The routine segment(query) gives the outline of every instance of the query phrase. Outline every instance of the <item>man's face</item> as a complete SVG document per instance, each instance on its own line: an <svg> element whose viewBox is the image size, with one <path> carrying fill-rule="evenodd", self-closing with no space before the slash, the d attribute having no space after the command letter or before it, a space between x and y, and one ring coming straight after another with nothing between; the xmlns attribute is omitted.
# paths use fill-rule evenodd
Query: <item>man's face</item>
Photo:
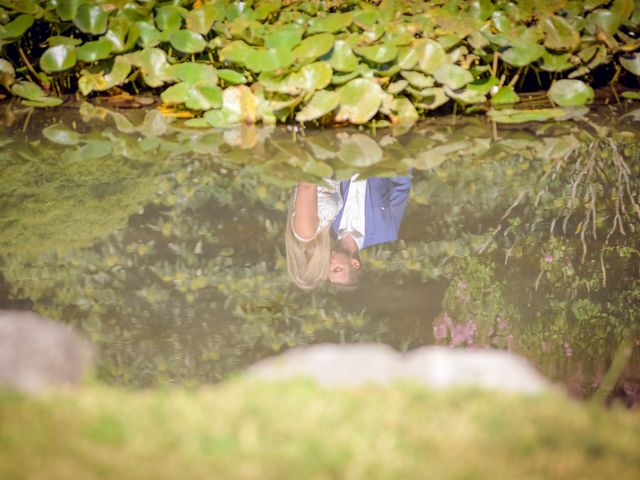
<svg viewBox="0 0 640 480"><path fill-rule="evenodd" d="M330 260L329 281L333 284L345 284L349 282L351 268L359 268L359 264L358 260L352 258L346 253L334 250L331 255Z"/></svg>

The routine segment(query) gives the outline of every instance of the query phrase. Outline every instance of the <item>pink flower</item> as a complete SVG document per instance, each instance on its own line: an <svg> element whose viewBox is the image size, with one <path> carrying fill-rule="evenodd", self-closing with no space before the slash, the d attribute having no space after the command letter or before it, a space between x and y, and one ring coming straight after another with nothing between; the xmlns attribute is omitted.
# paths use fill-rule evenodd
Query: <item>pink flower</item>
<svg viewBox="0 0 640 480"><path fill-rule="evenodd" d="M548 263L554 262L553 261L554 259L552 255L548 254L544 256L544 261Z"/></svg>

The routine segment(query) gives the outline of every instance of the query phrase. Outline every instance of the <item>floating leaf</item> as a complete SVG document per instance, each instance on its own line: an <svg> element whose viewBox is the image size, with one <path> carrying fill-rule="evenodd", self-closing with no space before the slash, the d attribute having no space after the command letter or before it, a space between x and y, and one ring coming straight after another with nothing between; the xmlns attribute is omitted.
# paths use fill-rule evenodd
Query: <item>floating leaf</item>
<svg viewBox="0 0 640 480"><path fill-rule="evenodd" d="M613 36L621 25L623 18L616 12L608 10L598 9L587 16L585 24L585 28L590 34L595 35L600 32L604 32L611 36Z"/></svg>
<svg viewBox="0 0 640 480"><path fill-rule="evenodd" d="M190 54L202 52L206 45L204 38L198 33L188 30L178 30L170 32L169 36L169 40L172 46L177 50L181 52Z"/></svg>
<svg viewBox="0 0 640 480"><path fill-rule="evenodd" d="M402 71L401 76L407 80L413 87L421 89L424 88L433 87L435 82L433 77L425 75L423 73L411 71Z"/></svg>
<svg viewBox="0 0 640 480"><path fill-rule="evenodd" d="M292 49L301 42L304 29L300 25L294 24L287 24L282 26L278 26L275 30L266 35L264 41L264 46L267 48L277 48L284 47Z"/></svg>
<svg viewBox="0 0 640 480"><path fill-rule="evenodd" d="M293 73L287 78L286 83L292 86L295 91L292 93L296 93L299 91L311 92L315 90L319 90L325 87L330 83L332 75L332 67L326 62L317 62L305 66L298 72Z"/></svg>
<svg viewBox="0 0 640 480"><path fill-rule="evenodd" d="M492 76L482 80L477 80L474 82L467 85L467 89L479 91L478 92L483 95L487 95L491 91L492 87L499 85L499 80L495 77Z"/></svg>
<svg viewBox="0 0 640 480"><path fill-rule="evenodd" d="M352 23L352 13L330 13L326 17L309 19L308 28L309 33L316 33L325 32L334 33L345 29Z"/></svg>
<svg viewBox="0 0 640 480"><path fill-rule="evenodd" d="M219 108L222 104L222 90L218 87L214 85L192 85L186 82L182 82L168 88L161 94L161 98L164 103L171 104L179 104L184 103L186 107L192 110L209 110L213 108Z"/></svg>
<svg viewBox="0 0 640 480"><path fill-rule="evenodd" d="M336 109L338 106L340 99L338 92L321 90L316 92L311 99L302 110L299 111L295 117L297 122L303 122L317 119Z"/></svg>
<svg viewBox="0 0 640 480"><path fill-rule="evenodd" d="M592 88L580 80L568 80L564 79L558 81L552 85L548 92L550 99L555 103L562 106L581 106L592 102L594 98L594 92Z"/></svg>
<svg viewBox="0 0 640 480"><path fill-rule="evenodd" d="M59 45L54 47L50 47L44 51L40 59L40 67L45 71L49 73L54 72L58 72L66 70L72 67L76 64L76 51L75 47L68 45Z"/></svg>
<svg viewBox="0 0 640 480"><path fill-rule="evenodd" d="M98 5L89 5L83 4L79 6L74 19L74 23L79 30L85 33L96 35L100 35L106 33L109 14L105 11L103 7Z"/></svg>
<svg viewBox="0 0 640 480"><path fill-rule="evenodd" d="M539 63L541 69L546 71L555 72L560 72L568 70L574 66L569 60L569 55L565 53L566 54L554 55L547 51L545 51L540 60Z"/></svg>
<svg viewBox="0 0 640 480"><path fill-rule="evenodd" d="M549 49L562 51L573 50L579 46L580 42L580 35L566 20L561 17L554 15L543 19L542 23L545 35L544 45Z"/></svg>
<svg viewBox="0 0 640 480"><path fill-rule="evenodd" d="M42 89L41 87L36 84L32 82L26 81L18 81L11 86L11 90L13 94L26 99L31 100L40 99L38 98L46 97L46 93Z"/></svg>
<svg viewBox="0 0 640 480"><path fill-rule="evenodd" d="M435 109L448 102L449 98L445 92L444 88L438 87L430 87L432 88L427 88L415 93L416 93L421 97L421 101L416 105L423 109L430 110Z"/></svg>
<svg viewBox="0 0 640 480"><path fill-rule="evenodd" d="M76 15L79 6L82 4L82 0L67 0L56 2L56 12L62 21L70 21L74 19Z"/></svg>
<svg viewBox="0 0 640 480"><path fill-rule="evenodd" d="M404 97L396 97L392 103L391 109L393 113L392 117L392 121L394 124L399 123L412 123L418 120L419 116L412 102L408 99Z"/></svg>
<svg viewBox="0 0 640 480"><path fill-rule="evenodd" d="M402 47L398 49L398 54L396 62L396 65L402 69L407 70L411 70L417 65L418 61L418 53L414 48L410 47Z"/></svg>
<svg viewBox="0 0 640 480"><path fill-rule="evenodd" d="M140 67L145 83L151 87L158 87L163 84L167 77L167 69L169 65L164 51L158 48L146 48L141 51L127 55L133 65Z"/></svg>
<svg viewBox="0 0 640 480"><path fill-rule="evenodd" d="M547 108L545 109L540 109L518 110L512 109L490 110L487 114L491 120L500 123L522 123L534 121L539 121L541 122L560 118L566 115L567 112L563 109L559 108Z"/></svg>
<svg viewBox="0 0 640 480"><path fill-rule="evenodd" d="M270 72L288 67L294 62L295 58L290 49L281 47L282 48L268 49L251 49L242 62L251 70L255 72Z"/></svg>
<svg viewBox="0 0 640 480"><path fill-rule="evenodd" d="M409 84L410 83L406 80L398 80L398 81L390 83L387 88L387 92L394 95L399 93L403 91Z"/></svg>
<svg viewBox="0 0 640 480"><path fill-rule="evenodd" d="M139 21L141 22L136 22L135 27L139 34L139 41L140 45L144 48L153 47L157 45L166 38L163 33L156 29L154 25L150 22L146 21Z"/></svg>
<svg viewBox="0 0 640 480"><path fill-rule="evenodd" d="M511 86L502 86L498 91L491 100L491 102L493 105L517 103L520 99L520 98Z"/></svg>
<svg viewBox="0 0 640 480"><path fill-rule="evenodd" d="M357 68L359 63L349 44L343 40L336 40L333 46L333 51L329 61L333 69L340 72L352 72Z"/></svg>
<svg viewBox="0 0 640 480"><path fill-rule="evenodd" d="M247 82L247 78L243 75L233 70L227 69L218 69L216 73L219 78L224 81L232 85L244 84Z"/></svg>
<svg viewBox="0 0 640 480"><path fill-rule="evenodd" d="M76 53L78 60L85 62L92 62L108 58L111 52L112 44L109 40L102 39L100 40L88 42L77 48Z"/></svg>
<svg viewBox="0 0 640 480"><path fill-rule="evenodd" d="M459 66L450 64L443 64L434 71L433 75L436 81L455 90L460 88L473 81L473 76L469 71Z"/></svg>
<svg viewBox="0 0 640 480"><path fill-rule="evenodd" d="M621 56L619 59L621 65L626 69L635 75L640 75L640 53L636 53L629 57L625 56Z"/></svg>
<svg viewBox="0 0 640 480"><path fill-rule="evenodd" d="M162 31L167 31L180 30L182 23L182 15L183 9L174 5L163 5L156 9L155 21L158 28Z"/></svg>
<svg viewBox="0 0 640 480"><path fill-rule="evenodd" d="M345 163L351 166L358 167L367 167L375 164L381 161L383 157L383 152L377 142L368 135L360 134L355 134L351 135L345 134L340 137L341 143L339 153L340 159Z"/></svg>
<svg viewBox="0 0 640 480"><path fill-rule="evenodd" d="M199 8L195 8L188 12L186 19L186 27L190 30L205 36L210 31L213 24L216 20L220 21L224 19L224 12L213 5L209 4L204 4Z"/></svg>
<svg viewBox="0 0 640 480"><path fill-rule="evenodd" d="M304 39L293 51L294 58L301 60L312 60L322 56L329 52L333 46L334 38L330 33L322 33L310 36Z"/></svg>
<svg viewBox="0 0 640 480"><path fill-rule="evenodd" d="M202 84L215 85L217 82L216 70L211 65L207 64L191 62L186 62L178 64L170 65L166 71L166 75L177 81L182 81L192 85Z"/></svg>
<svg viewBox="0 0 640 480"><path fill-rule="evenodd" d="M500 56L505 62L517 67L525 66L541 58L546 51L542 45L536 44L532 44L526 47L512 47L501 53Z"/></svg>
<svg viewBox="0 0 640 480"><path fill-rule="evenodd" d="M625 98L635 100L640 100L640 91L627 91L620 94Z"/></svg>
<svg viewBox="0 0 640 480"><path fill-rule="evenodd" d="M380 86L372 80L359 78L352 80L348 83L339 89L340 99L340 107L336 119L338 121L349 121L354 124L363 124L370 120L376 113L381 105L383 92Z"/></svg>
<svg viewBox="0 0 640 480"><path fill-rule="evenodd" d="M65 126L60 124L54 124L47 127L42 130L42 134L50 141L62 145L75 145L79 143L81 137L78 133L74 131L69 129Z"/></svg>
<svg viewBox="0 0 640 480"><path fill-rule="evenodd" d="M52 36L47 39L48 46L66 45L77 46L81 45L84 42L80 39L61 36Z"/></svg>
<svg viewBox="0 0 640 480"><path fill-rule="evenodd" d="M34 17L30 14L21 14L0 29L0 40L11 40L21 38L34 23Z"/></svg>
<svg viewBox="0 0 640 480"><path fill-rule="evenodd" d="M229 61L234 63L245 64L245 61L248 55L250 55L253 50L254 49L241 40L236 40L229 43L222 48L219 52L222 61Z"/></svg>
<svg viewBox="0 0 640 480"><path fill-rule="evenodd" d="M482 103L486 101L486 97L476 90L472 89L466 89L462 91L455 91L445 85L444 89L447 95L448 96L462 103L467 104L473 104Z"/></svg>
<svg viewBox="0 0 640 480"><path fill-rule="evenodd" d="M395 45L387 44L381 44L377 45L374 45L355 48L355 53L374 63L383 64L395 59L397 55L397 48Z"/></svg>
<svg viewBox="0 0 640 480"><path fill-rule="evenodd" d="M62 98L52 97L42 97L37 99L31 100L22 100L21 103L27 106L38 107L56 107L62 104L63 102Z"/></svg>
<svg viewBox="0 0 640 480"><path fill-rule="evenodd" d="M223 109L237 116L242 123L251 124L256 122L256 99L252 91L246 86L240 85L226 88L223 93Z"/></svg>
<svg viewBox="0 0 640 480"><path fill-rule="evenodd" d="M430 39L425 39L418 42L418 43L415 47L419 68L424 72L430 74L434 74L435 70L447 61L447 56L443 47L435 41Z"/></svg>

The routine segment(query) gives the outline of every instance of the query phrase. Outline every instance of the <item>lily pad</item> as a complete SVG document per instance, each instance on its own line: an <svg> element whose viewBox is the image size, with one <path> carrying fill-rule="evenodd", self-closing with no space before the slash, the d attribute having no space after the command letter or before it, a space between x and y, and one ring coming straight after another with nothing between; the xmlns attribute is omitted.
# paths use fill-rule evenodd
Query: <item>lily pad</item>
<svg viewBox="0 0 640 480"><path fill-rule="evenodd" d="M218 69L216 73L219 78L229 84L234 85L243 84L247 83L247 78L243 75L239 73L234 70L226 69Z"/></svg>
<svg viewBox="0 0 640 480"><path fill-rule="evenodd" d="M321 90L316 92L308 103L296 115L296 121L301 122L314 120L323 116L337 108L340 100L340 96L338 92Z"/></svg>
<svg viewBox="0 0 640 480"><path fill-rule="evenodd" d="M604 32L611 36L614 35L622 23L623 19L618 13L612 10L598 9L587 16L585 24L585 28L590 34L595 35L599 32Z"/></svg>
<svg viewBox="0 0 640 480"><path fill-rule="evenodd" d="M336 40L333 46L333 51L329 61L333 69L340 72L352 72L357 68L359 63L348 42L341 40Z"/></svg>
<svg viewBox="0 0 640 480"><path fill-rule="evenodd" d="M636 100L640 100L640 91L626 91L621 94L622 97L629 99Z"/></svg>
<svg viewBox="0 0 640 480"><path fill-rule="evenodd" d="M68 45L59 45L54 47L50 47L44 51L40 59L40 67L45 71L49 73L63 71L73 67L76 63L76 51L75 47Z"/></svg>
<svg viewBox="0 0 640 480"><path fill-rule="evenodd" d="M424 75L423 73L411 71L402 71L401 76L409 82L413 87L421 89L424 88L433 87L435 83L434 78L430 76Z"/></svg>
<svg viewBox="0 0 640 480"><path fill-rule="evenodd" d="M509 86L502 86L498 91L491 99L491 104L493 105L510 104L519 102L520 98L513 88Z"/></svg>
<svg viewBox="0 0 640 480"><path fill-rule="evenodd" d="M0 31L0 40L9 40L21 38L34 23L34 16L30 14L21 14L5 25L3 27Z"/></svg>
<svg viewBox="0 0 640 480"><path fill-rule="evenodd" d="M216 70L209 64L190 62L183 63L171 65L167 68L166 74L175 80L185 82L191 85L203 84L214 85L217 83L217 79Z"/></svg>
<svg viewBox="0 0 640 480"><path fill-rule="evenodd" d="M455 91L445 85L444 89L446 93L449 97L458 101L464 104L475 104L482 103L486 101L486 97L476 90L472 89L466 89L462 91Z"/></svg>
<svg viewBox="0 0 640 480"><path fill-rule="evenodd" d="M292 86L295 91L291 93L296 93L299 91L310 92L322 89L330 83L332 75L332 67L326 62L316 62L309 65L304 66L300 71L293 73L287 78L286 83Z"/></svg>
<svg viewBox="0 0 640 480"><path fill-rule="evenodd" d="M158 48L146 48L141 51L127 55L132 64L139 66L143 77L146 84L151 87L158 87L163 84L167 77L167 69L169 65L167 60L166 53L162 50Z"/></svg>
<svg viewBox="0 0 640 480"><path fill-rule="evenodd" d="M206 42L201 34L188 30L178 30L170 32L169 36L169 40L172 46L177 50L181 52L190 54L202 52L206 46Z"/></svg>
<svg viewBox="0 0 640 480"><path fill-rule="evenodd" d="M157 29L155 27L152 22L144 21L140 21L135 23L135 27L138 32L139 36L138 41L140 45L144 48L153 47L159 44L160 42L165 40L165 35Z"/></svg>
<svg viewBox="0 0 640 480"><path fill-rule="evenodd" d="M501 53L500 56L505 62L517 67L525 66L541 58L546 51L542 45L538 44L532 44L526 47L512 47Z"/></svg>
<svg viewBox="0 0 640 480"><path fill-rule="evenodd" d="M182 82L168 88L161 94L161 98L164 103L173 104L179 104L184 103L187 108L191 110L209 110L213 108L219 108L222 104L222 90L218 87L214 85L192 85L186 82Z"/></svg>
<svg viewBox="0 0 640 480"><path fill-rule="evenodd" d="M399 93L403 91L409 84L408 80L404 80L400 80L390 83L387 87L387 92L394 95Z"/></svg>
<svg viewBox="0 0 640 480"><path fill-rule="evenodd" d="M278 26L275 30L266 35L264 41L264 46L267 48L275 48L286 47L291 49L298 45L301 42L304 29L300 25L294 24L287 24L282 26Z"/></svg>
<svg viewBox="0 0 640 480"><path fill-rule="evenodd" d="M269 72L289 67L294 62L295 58L290 49L282 47L278 48L270 49L251 49L244 59L243 62L249 69L255 72Z"/></svg>
<svg viewBox="0 0 640 480"><path fill-rule="evenodd" d="M539 61L540 68L543 70L553 72L561 72L570 69L574 66L569 60L569 55L565 53L557 55L551 54L550 52L546 51L542 56Z"/></svg>
<svg viewBox="0 0 640 480"><path fill-rule="evenodd" d="M131 63L123 56L116 56L111 71L107 74L102 73L94 74L86 74L80 77L78 81L78 87L81 93L86 96L93 91L104 91L124 83L128 76L131 70Z"/></svg>
<svg viewBox="0 0 640 480"><path fill-rule="evenodd" d="M77 145L80 141L80 135L76 132L67 128L67 127L61 124L54 124L43 129L42 134L50 141L62 145Z"/></svg>
<svg viewBox="0 0 640 480"><path fill-rule="evenodd" d="M102 39L100 40L88 42L77 48L76 53L78 60L85 62L92 62L104 59L109 58L111 52L112 44L109 40Z"/></svg>
<svg viewBox="0 0 640 480"><path fill-rule="evenodd" d="M543 109L538 109L520 110L512 109L490 110L487 114L491 120L500 123L514 124L535 121L543 122L544 121L561 118L566 115L566 110L559 108L547 108Z"/></svg>
<svg viewBox="0 0 640 480"><path fill-rule="evenodd" d="M35 107L56 107L62 104L63 100L57 97L42 97L37 99L31 100L22 100L21 102L23 105Z"/></svg>
<svg viewBox="0 0 640 480"><path fill-rule="evenodd" d="M346 29L352 22L352 13L330 13L326 17L316 18L309 20L307 29L309 33L318 33L323 32L334 33Z"/></svg>
<svg viewBox="0 0 640 480"><path fill-rule="evenodd" d="M226 87L223 93L223 109L229 112L231 116L236 116L242 123L251 124L255 123L257 118L256 113L256 99L250 88L244 85Z"/></svg>
<svg viewBox="0 0 640 480"><path fill-rule="evenodd" d="M579 80L568 80L564 79L558 81L552 85L548 92L550 99L555 103L561 106L581 106L592 102L594 98L594 91L590 86Z"/></svg>
<svg viewBox="0 0 640 480"><path fill-rule="evenodd" d="M473 76L469 71L459 66L450 64L443 64L434 71L433 75L436 81L454 90L461 88L469 83L473 81Z"/></svg>
<svg viewBox="0 0 640 480"><path fill-rule="evenodd" d="M84 33L99 35L106 33L109 15L101 5L91 5L83 4L79 6L74 19L74 23L78 29Z"/></svg>
<svg viewBox="0 0 640 480"><path fill-rule="evenodd" d="M46 94L42 88L36 84L32 82L26 81L18 81L11 86L11 90L13 94L26 99L31 100L40 99L38 98L46 97Z"/></svg>
<svg viewBox="0 0 640 480"><path fill-rule="evenodd" d="M435 41L430 39L426 39L418 42L415 48L419 67L424 73L433 74L435 70L447 61L447 56L443 47Z"/></svg>
<svg viewBox="0 0 640 480"><path fill-rule="evenodd" d="M182 23L182 12L185 10L175 5L163 5L156 9L155 21L158 28L162 31L169 31L180 30Z"/></svg>
<svg viewBox="0 0 640 480"><path fill-rule="evenodd" d="M408 99L404 97L398 97L393 100L391 108L393 114L391 117L393 124L402 123L412 123L418 120L419 116L412 102Z"/></svg>
<svg viewBox="0 0 640 480"><path fill-rule="evenodd" d="M186 27L190 30L201 35L205 35L210 31L214 21L219 20L219 21L224 19L224 11L211 4L204 4L199 8L195 8L189 11L186 17Z"/></svg>
<svg viewBox="0 0 640 480"><path fill-rule="evenodd" d="M322 56L329 52L333 46L334 42L334 36L329 33L322 33L313 35L306 38L293 50L293 55L295 59L304 60L312 60Z"/></svg>
<svg viewBox="0 0 640 480"><path fill-rule="evenodd" d="M339 156L342 161L350 166L359 167L367 167L375 164L381 161L383 157L383 151L376 141L367 135L361 134L354 134L352 135L344 134L340 137L341 143L339 152Z"/></svg>
<svg viewBox="0 0 640 480"><path fill-rule="evenodd" d="M474 81L474 82L467 85L467 89L475 90L483 95L487 95L491 90L495 86L499 85L499 81L498 78L492 76L485 79L479 80Z"/></svg>
<svg viewBox="0 0 640 480"><path fill-rule="evenodd" d="M418 54L416 50L412 47L400 47L398 50L396 65L402 69L407 70L411 70L417 65L418 61Z"/></svg>
<svg viewBox="0 0 640 480"><path fill-rule="evenodd" d="M229 43L222 48L219 53L221 60L240 64L244 64L245 61L248 55L250 55L253 50L253 48L241 40L236 40Z"/></svg>
<svg viewBox="0 0 640 480"><path fill-rule="evenodd" d="M342 86L338 91L340 96L340 107L336 119L338 121L348 121L354 124L363 124L370 120L376 113L381 105L383 92L380 86L372 80L369 79L357 78Z"/></svg>
<svg viewBox="0 0 640 480"><path fill-rule="evenodd" d="M635 75L640 75L640 53L636 53L629 57L625 56L621 56L619 59L621 65L626 69Z"/></svg>
<svg viewBox="0 0 640 480"><path fill-rule="evenodd" d="M577 48L580 43L580 34L565 20L561 17L554 15L543 19L542 23L545 35L544 45L549 49L561 51L571 51Z"/></svg>
<svg viewBox="0 0 640 480"><path fill-rule="evenodd" d="M380 64L387 63L396 58L397 54L397 46L390 44L380 44L368 46L355 48L355 53L363 57L371 62Z"/></svg>
<svg viewBox="0 0 640 480"><path fill-rule="evenodd" d="M427 110L432 110L437 108L448 102L449 98L445 92L445 89L440 87L432 87L423 89L417 92L419 97L421 97L421 101L416 105L421 108Z"/></svg>
<svg viewBox="0 0 640 480"><path fill-rule="evenodd" d="M82 3L82 0L68 0L64 1L58 1L55 6L56 12L60 19L64 21L70 21L74 19L76 15L78 8Z"/></svg>

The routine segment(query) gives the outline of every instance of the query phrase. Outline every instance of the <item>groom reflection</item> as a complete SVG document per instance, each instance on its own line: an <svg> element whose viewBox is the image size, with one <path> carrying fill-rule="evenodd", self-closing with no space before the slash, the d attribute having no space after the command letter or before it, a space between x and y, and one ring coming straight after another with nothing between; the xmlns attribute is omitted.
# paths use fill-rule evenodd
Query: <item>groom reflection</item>
<svg viewBox="0 0 640 480"><path fill-rule="evenodd" d="M354 175L350 180L341 182L340 188L344 204L332 225L332 232L337 240L336 246L331 253L329 275L329 280L333 285L345 288L354 288L358 281L362 269L359 254L360 250L375 245L394 241L397 239L400 226L409 195L411 180L409 176L401 176L388 178L372 177L365 180L356 179Z"/></svg>

